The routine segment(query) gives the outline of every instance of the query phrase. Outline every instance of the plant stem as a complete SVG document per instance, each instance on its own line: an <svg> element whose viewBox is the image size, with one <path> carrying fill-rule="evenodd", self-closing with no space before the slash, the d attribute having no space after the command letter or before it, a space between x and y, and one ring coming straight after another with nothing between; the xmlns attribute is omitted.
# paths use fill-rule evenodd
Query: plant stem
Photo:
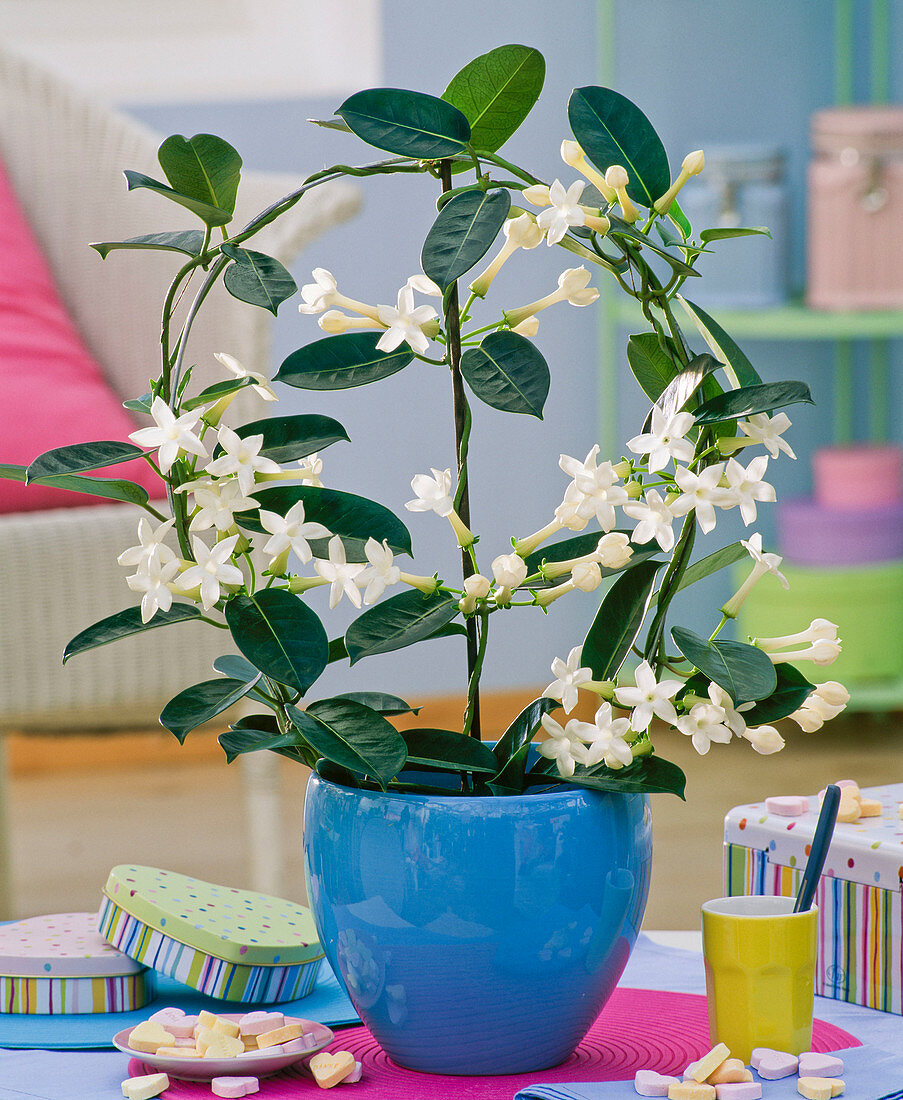
<svg viewBox="0 0 903 1100"><path fill-rule="evenodd" d="M457 283L455 281L445 293L443 302L446 322L447 346L447 358L452 378L458 487L456 493L456 511L465 525L470 528L469 491L467 476L467 438L469 434L469 412L460 369L461 347L460 318ZM480 723L478 647L478 635L476 617L466 619L468 675L468 705L466 719L470 719L469 733L476 739L481 740ZM452 189L451 161L443 160L440 164L440 177L444 194ZM471 556L466 547L462 552L462 572L465 580L475 572Z"/></svg>

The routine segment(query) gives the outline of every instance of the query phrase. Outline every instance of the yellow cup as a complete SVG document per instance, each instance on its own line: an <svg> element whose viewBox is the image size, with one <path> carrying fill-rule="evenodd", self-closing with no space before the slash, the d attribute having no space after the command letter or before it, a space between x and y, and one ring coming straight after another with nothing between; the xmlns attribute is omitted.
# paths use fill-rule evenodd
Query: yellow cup
<svg viewBox="0 0 903 1100"><path fill-rule="evenodd" d="M794 898L763 896L733 896L708 901L702 905L702 932L711 1043L725 1042L733 1056L748 1062L753 1048L766 1047L796 1054L811 1049L818 908L793 914Z"/></svg>

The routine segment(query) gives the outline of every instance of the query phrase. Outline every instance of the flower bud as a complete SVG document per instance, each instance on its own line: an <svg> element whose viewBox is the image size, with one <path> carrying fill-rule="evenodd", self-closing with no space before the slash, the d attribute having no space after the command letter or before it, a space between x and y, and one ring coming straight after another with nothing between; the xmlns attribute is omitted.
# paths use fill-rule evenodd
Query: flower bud
<svg viewBox="0 0 903 1100"><path fill-rule="evenodd" d="M458 601L458 609L465 615L473 614L476 609L476 599L470 596L465 596Z"/></svg>
<svg viewBox="0 0 903 1100"><path fill-rule="evenodd" d="M627 172L621 165L611 165L605 173L605 183L616 192L619 203L621 207L623 219L631 224L640 216L638 211L629 197L626 190L629 180Z"/></svg>
<svg viewBox="0 0 903 1100"><path fill-rule="evenodd" d="M506 555L501 555L492 562L492 570L496 583L500 586L515 589L524 581L527 575L527 567L523 558L513 553Z"/></svg>
<svg viewBox="0 0 903 1100"><path fill-rule="evenodd" d="M816 694L827 703L833 706L844 706L850 701L850 695L847 689L841 683L834 681L828 681L816 686Z"/></svg>
<svg viewBox="0 0 903 1100"><path fill-rule="evenodd" d="M525 188L521 193L527 201L536 206L546 206L550 205L550 197L549 186L538 184Z"/></svg>
<svg viewBox="0 0 903 1100"><path fill-rule="evenodd" d="M763 755L769 755L777 752L784 748L785 742L774 726L764 725L754 728L747 728L742 735L749 740L754 750Z"/></svg>
<svg viewBox="0 0 903 1100"><path fill-rule="evenodd" d="M585 225L600 235L605 235L610 230L610 221L605 215L585 214Z"/></svg>
<svg viewBox="0 0 903 1100"><path fill-rule="evenodd" d="M539 320L535 315L531 315L512 328L511 331L528 338L532 338L537 335L539 326Z"/></svg>
<svg viewBox="0 0 903 1100"><path fill-rule="evenodd" d="M703 150L697 150L687 154L682 163L681 171L686 172L688 176L694 176L700 174L703 170L705 166L705 158Z"/></svg>
<svg viewBox="0 0 903 1100"><path fill-rule="evenodd" d="M805 706L787 716L799 725L803 732L810 733L818 731L824 725L824 720L817 712Z"/></svg>
<svg viewBox="0 0 903 1100"><path fill-rule="evenodd" d="M568 139L564 139L561 144L560 151L561 159L570 167L578 168L585 155L582 148L578 142Z"/></svg>
<svg viewBox="0 0 903 1100"><path fill-rule="evenodd" d="M534 215L525 212L516 217L508 219L502 227L506 238L513 246L530 250L538 246L544 238L544 232L537 223Z"/></svg>
<svg viewBox="0 0 903 1100"><path fill-rule="evenodd" d="M488 597L491 585L489 580L485 577L478 573L465 578L463 586L467 596L478 599Z"/></svg>
<svg viewBox="0 0 903 1100"><path fill-rule="evenodd" d="M576 565L573 570L571 576L574 586L584 592L594 591L602 582L600 566L594 562L584 562Z"/></svg>
<svg viewBox="0 0 903 1100"><path fill-rule="evenodd" d="M600 565L611 569L620 568L626 565L633 553L628 536L620 532L610 532L601 537L597 545L596 554Z"/></svg>
<svg viewBox="0 0 903 1100"><path fill-rule="evenodd" d="M350 327L354 327L354 323L356 319L350 317L338 310L329 310L320 316L318 323L322 330L331 334L344 334Z"/></svg>

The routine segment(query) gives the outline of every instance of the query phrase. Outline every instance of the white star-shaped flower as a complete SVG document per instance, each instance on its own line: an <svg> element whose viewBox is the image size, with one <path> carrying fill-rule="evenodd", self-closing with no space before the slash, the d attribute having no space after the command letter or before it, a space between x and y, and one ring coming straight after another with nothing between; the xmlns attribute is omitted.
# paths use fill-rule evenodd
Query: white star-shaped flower
<svg viewBox="0 0 903 1100"><path fill-rule="evenodd" d="M263 433L243 438L224 424L218 430L217 439L224 452L220 457L215 459L206 466L206 472L216 477L236 475L242 493L247 496L253 491L256 472L265 473L280 473L280 467L276 462L259 454L264 440Z"/></svg>
<svg viewBox="0 0 903 1100"><path fill-rule="evenodd" d="M626 503L630 500L623 485L617 484L619 480L610 461L595 464L599 449L598 443L591 449L583 463L567 455L561 455L559 461L560 468L573 478L573 486L582 499L575 500L576 493L569 502L567 492L563 504L576 503L576 514L587 518L594 515L604 531L609 532L616 524L615 507Z"/></svg>
<svg viewBox="0 0 903 1100"><path fill-rule="evenodd" d="M176 417L173 411L161 397L157 395L152 402L151 415L155 422L155 426L140 429L130 434L128 438L141 447L159 447L158 458L161 473L168 473L181 452L189 452L206 459L208 454L203 442L191 430L198 421L205 410L201 408L195 409Z"/></svg>
<svg viewBox="0 0 903 1100"><path fill-rule="evenodd" d="M585 187L585 181L577 180L566 190L557 178L549 188L549 205L537 215L536 224L546 232L547 244L551 246L562 240L570 226L585 226L585 212L578 202Z"/></svg>
<svg viewBox="0 0 903 1100"><path fill-rule="evenodd" d="M617 769L629 765L633 759L632 747L626 742L626 735L630 729L630 721L626 718L614 718L610 702L603 702L595 714L595 724L589 727L591 734L588 744L586 763L588 767L603 761L609 768Z"/></svg>
<svg viewBox="0 0 903 1100"><path fill-rule="evenodd" d="M734 735L741 737L746 729L746 723L741 711L751 709L755 704L751 702L743 704L739 710L735 708L732 697L718 684L710 682L708 689L708 695L712 704L719 709L722 715L719 719Z"/></svg>
<svg viewBox="0 0 903 1100"><path fill-rule="evenodd" d="M642 544L654 539L665 553L673 549L675 541L672 525L675 517L670 507L654 488L646 493L644 500L633 502L623 505L623 510L625 514L639 521L631 537L634 542Z"/></svg>
<svg viewBox="0 0 903 1100"><path fill-rule="evenodd" d="M243 581L242 571L229 560L240 536L236 534L218 542L210 550L198 535L192 536L192 546L196 562L181 573L175 582L182 591L189 591L196 587L200 588L201 601L205 610L210 610L220 598L221 584L241 585Z"/></svg>
<svg viewBox="0 0 903 1100"><path fill-rule="evenodd" d="M423 326L439 317L436 310L427 305L414 307L413 287L407 284L398 291L396 308L384 305L377 305L378 320L387 327L376 344L379 350L387 352L394 351L402 342L407 342L413 350L422 354L428 350L429 340L423 331Z"/></svg>
<svg viewBox="0 0 903 1100"><path fill-rule="evenodd" d="M670 680L656 681L655 674L648 662L644 659L637 668L635 676L635 685L615 688L615 699L622 707L634 708L630 721L631 727L639 733L647 729L654 715L672 725L676 725L677 714L671 699L683 686L683 680Z"/></svg>
<svg viewBox="0 0 903 1100"><path fill-rule="evenodd" d="M140 572L146 572L148 563L154 560L163 565L175 560L176 556L173 550L163 541L175 522L174 518L164 522L154 530L146 518L140 517L138 525L139 545L128 548L120 554L117 560L119 565L128 567L137 566Z"/></svg>
<svg viewBox="0 0 903 1100"><path fill-rule="evenodd" d="M785 413L781 412L770 418L767 413L762 413L750 415L747 420L738 422L739 429L754 442L765 446L773 458L777 458L780 451L784 451L791 459L796 459L796 455L782 435L792 424L789 418Z"/></svg>
<svg viewBox="0 0 903 1100"><path fill-rule="evenodd" d="M314 559L314 568L321 577L330 583L329 605L331 609L336 607L344 593L357 609L362 605L361 593L356 580L367 567L361 563L347 563L344 545L339 536L333 536L329 542L329 560Z"/></svg>
<svg viewBox="0 0 903 1100"><path fill-rule="evenodd" d="M784 575L778 570L784 559L778 554L762 552L762 535L756 531L748 540L740 540L741 544L748 552L758 567L761 576L767 572L773 575L778 579L785 590L789 589L789 583Z"/></svg>
<svg viewBox="0 0 903 1100"><path fill-rule="evenodd" d="M592 670L587 667L580 667L580 662L582 647L578 646L571 649L566 663L557 657L552 662L551 669L556 679L544 689L541 696L559 700L565 712L570 713L577 704L579 685L592 680Z"/></svg>
<svg viewBox="0 0 903 1100"><path fill-rule="evenodd" d="M366 583L363 602L367 605L375 603L382 595L386 588L399 582L401 575L401 569L394 564L394 556L385 539L382 543L371 537L364 546L369 565L355 582L362 586Z"/></svg>
<svg viewBox="0 0 903 1100"><path fill-rule="evenodd" d="M756 501L774 502L776 498L774 487L763 480L769 459L763 454L752 460L745 469L737 460L732 458L728 460L724 475L729 487L727 491L731 494L731 504L739 506L742 518L747 526L755 521L757 517Z"/></svg>
<svg viewBox="0 0 903 1100"><path fill-rule="evenodd" d="M411 486L416 495L416 499L405 503L405 509L412 511L434 511L438 516L447 517L453 510L453 500L451 494L451 469L441 471L431 467L432 476L420 473L412 479Z"/></svg>
<svg viewBox="0 0 903 1100"><path fill-rule="evenodd" d="M253 380L252 389L266 401L277 401L278 397L270 385L268 380L263 374L247 369L232 355L222 352L215 352L213 356L237 378L248 378Z"/></svg>
<svg viewBox="0 0 903 1100"><path fill-rule="evenodd" d="M234 524L234 513L258 509L258 502L249 496L244 495L237 479L203 479L192 482L184 483L178 487L177 492L191 492L199 509L193 517L190 524L190 531L203 531L215 526L218 531L228 531Z"/></svg>
<svg viewBox="0 0 903 1100"><path fill-rule="evenodd" d="M627 447L636 454L649 454L648 469L650 473L664 469L670 460L691 462L695 452L693 443L685 438L695 422L694 418L690 413L680 412L667 419L657 404L652 407L651 431L636 436L627 441Z"/></svg>
<svg viewBox="0 0 903 1100"><path fill-rule="evenodd" d="M589 723L581 722L571 719L564 728L548 715L542 715L541 725L548 735L547 739L538 745L538 753L546 758L555 760L560 775L564 777L573 776L577 763L586 764L587 751L581 735L593 730Z"/></svg>
<svg viewBox="0 0 903 1100"><path fill-rule="evenodd" d="M682 733L690 737L694 748L699 755L705 755L713 742L725 744L730 742L733 733L724 723L725 714L721 707L708 703L696 703L687 714L677 719L676 728Z"/></svg>
<svg viewBox="0 0 903 1100"><path fill-rule="evenodd" d="M142 623L148 623L159 610L168 611L172 604L172 593L167 584L172 581L179 569L179 563L176 559L163 562L154 557L146 561L140 571L126 579L130 590L143 592L140 606Z"/></svg>
<svg viewBox="0 0 903 1100"><path fill-rule="evenodd" d="M303 501L298 500L283 517L277 513L261 509L260 514L260 523L271 536L262 549L274 560L288 550L293 550L303 564L309 562L313 555L307 539L329 537L331 533L324 525L315 521L305 521L305 511Z"/></svg>
<svg viewBox="0 0 903 1100"><path fill-rule="evenodd" d="M315 268L312 273L315 283L302 285L301 292L303 303L298 307L301 314L315 314L321 312L334 304L337 296L337 282L332 273L323 268Z"/></svg>
<svg viewBox="0 0 903 1100"><path fill-rule="evenodd" d="M734 504L734 496L726 489L719 486L724 469L724 463L718 463L706 468L698 475L683 467L677 467L675 471L675 482L681 490L681 496L669 505L675 516L683 515L694 509L701 531L707 535L714 527L716 522L714 509L716 505L723 508L730 507Z"/></svg>

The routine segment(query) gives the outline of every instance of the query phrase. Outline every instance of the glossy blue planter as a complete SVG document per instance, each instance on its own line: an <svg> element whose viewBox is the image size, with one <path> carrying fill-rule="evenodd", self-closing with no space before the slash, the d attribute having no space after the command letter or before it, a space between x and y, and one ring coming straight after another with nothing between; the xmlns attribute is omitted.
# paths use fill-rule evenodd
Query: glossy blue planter
<svg viewBox="0 0 903 1100"><path fill-rule="evenodd" d="M635 943L647 899L651 858L651 817L647 798L640 795L609 795L569 787L550 793L495 798L376 793L345 787L313 775L306 791L304 849L309 901L328 960L345 982L355 1007L384 1050L400 1065L426 1072L475 1075L529 1072L561 1063L573 1052L614 989Z"/></svg>

